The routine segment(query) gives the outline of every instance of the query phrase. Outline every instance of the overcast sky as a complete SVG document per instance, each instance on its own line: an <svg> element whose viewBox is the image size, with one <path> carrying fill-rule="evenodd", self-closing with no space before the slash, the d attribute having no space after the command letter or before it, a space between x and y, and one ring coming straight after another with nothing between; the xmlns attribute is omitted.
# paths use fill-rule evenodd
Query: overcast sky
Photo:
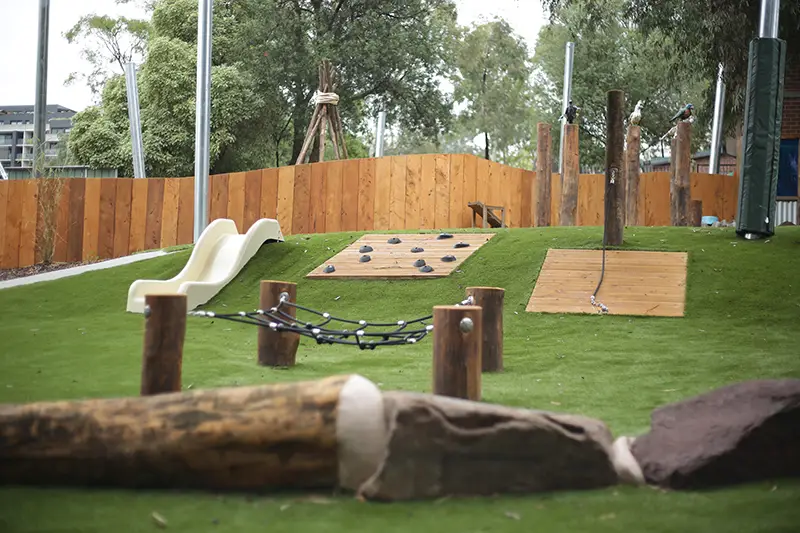
<svg viewBox="0 0 800 533"><path fill-rule="evenodd" d="M80 81L68 87L63 84L71 72L88 70L88 65L80 56L80 46L68 44L62 35L83 15L91 13L112 15L143 16L136 8L131 6L118 6L114 0L51 0L49 42L48 103L64 105L75 110L81 110L91 104L91 93L84 83ZM35 69L38 23L38 0L0 0L0 11L3 15L3 26L2 41L5 45L0 71L0 105L32 105L34 101L35 83ZM540 0L457 0L460 24L468 24L496 16L504 17L526 41L532 52L538 30L545 23Z"/></svg>

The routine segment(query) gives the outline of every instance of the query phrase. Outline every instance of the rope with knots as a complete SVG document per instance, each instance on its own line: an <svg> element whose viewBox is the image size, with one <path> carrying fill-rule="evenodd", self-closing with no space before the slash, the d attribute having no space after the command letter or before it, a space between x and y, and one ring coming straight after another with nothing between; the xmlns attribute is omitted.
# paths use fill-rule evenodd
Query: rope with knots
<svg viewBox="0 0 800 533"><path fill-rule="evenodd" d="M312 338L319 344L340 344L358 346L361 350L368 349L373 350L378 346L413 344L423 339L435 327L425 322L432 320L433 314L410 320L399 320L395 322L371 322L364 320L355 320L336 317L327 312L323 312L289 301L287 293L282 293L278 304L267 310L259 309L253 312L241 312L224 314L211 311L192 311L188 315L210 318L217 318L262 327L268 327L274 331L294 333ZM301 321L287 312L288 307L319 317L317 322ZM338 322L356 327L352 329L332 328L327 326L333 322ZM456 305L471 305L475 300L470 296ZM367 331L368 328L386 328L395 326L391 331ZM415 329L407 329L415 325L422 326Z"/></svg>
<svg viewBox="0 0 800 533"><path fill-rule="evenodd" d="M316 90L310 101L310 105L327 104L338 105L339 101L339 97L336 93L330 92L321 92L318 90Z"/></svg>

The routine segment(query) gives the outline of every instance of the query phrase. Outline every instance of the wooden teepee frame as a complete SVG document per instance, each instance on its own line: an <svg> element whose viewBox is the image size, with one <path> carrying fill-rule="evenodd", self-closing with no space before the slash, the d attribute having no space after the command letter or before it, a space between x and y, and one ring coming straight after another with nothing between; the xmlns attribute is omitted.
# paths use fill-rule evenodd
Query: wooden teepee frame
<svg viewBox="0 0 800 533"><path fill-rule="evenodd" d="M317 91L314 97L315 107L305 138L301 151L296 161L296 165L304 163L315 136L319 135L319 154L318 161L324 161L324 157L328 125L330 125L332 142L336 159L347 159L348 157L338 105L339 97L335 92L338 87L335 73L329 61L324 59L319 66L319 83Z"/></svg>

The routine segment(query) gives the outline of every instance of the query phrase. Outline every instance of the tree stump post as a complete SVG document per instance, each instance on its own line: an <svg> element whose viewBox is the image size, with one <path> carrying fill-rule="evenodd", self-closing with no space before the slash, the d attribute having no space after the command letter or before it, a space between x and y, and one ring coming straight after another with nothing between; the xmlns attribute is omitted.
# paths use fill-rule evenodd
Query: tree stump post
<svg viewBox="0 0 800 533"><path fill-rule="evenodd" d="M702 201L698 200L690 200L690 204L689 225L693 227L697 227L701 226L702 220Z"/></svg>
<svg viewBox="0 0 800 533"><path fill-rule="evenodd" d="M503 329L504 289L493 287L468 287L465 294L473 299L472 304L482 309L482 333L481 366L482 372L498 372L503 370Z"/></svg>
<svg viewBox="0 0 800 533"><path fill-rule="evenodd" d="M612 90L607 92L607 113L606 122L607 126L606 147L605 200L604 245L620 246L623 242L625 211L625 186L623 172L623 165L624 121L623 114L625 97L623 91L617 90Z"/></svg>
<svg viewBox="0 0 800 533"><path fill-rule="evenodd" d="M628 126L626 141L625 173L626 193L626 226L636 226L641 224L639 217L640 156L641 144L641 127L633 124Z"/></svg>
<svg viewBox="0 0 800 533"><path fill-rule="evenodd" d="M296 364L296 354L299 343L299 334L285 331L276 331L267 327L259 326L258 331L258 364L263 366L278 367L290 367ZM291 282L263 280L260 285L260 309L267 311L278 306L281 300L281 295L285 295L290 302L297 302L296 284ZM293 317L296 317L296 308L289 306L284 306L281 310Z"/></svg>
<svg viewBox="0 0 800 533"><path fill-rule="evenodd" d="M560 225L565 226L574 226L577 222L577 210L579 183L580 164L579 155L579 129L578 124L566 124L564 130L565 137L564 148L564 155L562 181L562 190L560 212Z"/></svg>
<svg viewBox="0 0 800 533"><path fill-rule="evenodd" d="M146 295L144 313L145 323L140 394L146 396L181 391L182 358L186 327L187 307L187 297L181 294L169 294L167 295Z"/></svg>
<svg viewBox="0 0 800 533"><path fill-rule="evenodd" d="M537 190L537 204L535 225L539 227L547 226L551 225L551 151L551 126L547 123L538 123L537 128L537 157L536 168Z"/></svg>
<svg viewBox="0 0 800 533"><path fill-rule="evenodd" d="M477 306L435 306L434 311L433 380L433 394L478 401L481 397L481 353L483 340L482 331L482 308Z"/></svg>
<svg viewBox="0 0 800 533"><path fill-rule="evenodd" d="M679 122L677 126L677 134L674 140L671 158L670 209L672 226L687 226L689 222L689 216L691 196L690 187L691 157L691 124L687 122Z"/></svg>

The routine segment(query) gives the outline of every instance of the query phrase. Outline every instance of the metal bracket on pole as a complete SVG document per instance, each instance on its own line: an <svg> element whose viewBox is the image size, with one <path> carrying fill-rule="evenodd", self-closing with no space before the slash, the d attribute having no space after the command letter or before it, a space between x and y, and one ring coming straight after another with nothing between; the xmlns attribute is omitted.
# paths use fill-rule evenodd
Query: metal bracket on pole
<svg viewBox="0 0 800 533"><path fill-rule="evenodd" d="M134 178L146 178L140 115L140 111L137 81L136 66L134 62L129 62L124 65L125 69L126 87L132 151Z"/></svg>
<svg viewBox="0 0 800 533"><path fill-rule="evenodd" d="M210 158L210 109L212 26L213 0L199 0L198 11L196 102L195 177L194 214L194 243L198 240L208 224L208 189Z"/></svg>
<svg viewBox="0 0 800 533"><path fill-rule="evenodd" d="M571 99L573 66L574 60L574 42L566 42L565 63L563 87L563 100L561 110L564 111L568 105ZM561 118L560 133L558 167L559 174L563 173L563 162L564 134L566 121L566 117Z"/></svg>

